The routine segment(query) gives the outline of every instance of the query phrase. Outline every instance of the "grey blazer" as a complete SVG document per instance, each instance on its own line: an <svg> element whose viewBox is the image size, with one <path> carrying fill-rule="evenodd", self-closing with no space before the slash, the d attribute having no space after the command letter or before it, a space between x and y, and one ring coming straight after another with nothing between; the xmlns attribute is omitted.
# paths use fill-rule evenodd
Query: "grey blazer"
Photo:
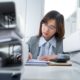
<svg viewBox="0 0 80 80"><path fill-rule="evenodd" d="M33 36L33 38L32 36L28 42L29 50L29 52L33 53L32 54L32 58L36 59L39 54L39 50L40 50L38 46L39 44L39 37L35 36ZM63 51L63 40L57 39L55 40L57 40L56 44L56 48L53 48L53 50L55 53L56 54L64 52Z"/></svg>

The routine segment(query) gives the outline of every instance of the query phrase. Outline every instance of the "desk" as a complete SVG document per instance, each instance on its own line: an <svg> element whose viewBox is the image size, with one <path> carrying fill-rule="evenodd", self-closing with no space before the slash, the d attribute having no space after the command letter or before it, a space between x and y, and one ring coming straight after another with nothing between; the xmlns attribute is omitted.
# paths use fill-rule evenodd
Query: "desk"
<svg viewBox="0 0 80 80"><path fill-rule="evenodd" d="M0 80L20 80L21 67L0 67Z"/></svg>
<svg viewBox="0 0 80 80"><path fill-rule="evenodd" d="M20 67L0 67L0 73L13 73L11 74L21 73L22 66L18 66Z"/></svg>
<svg viewBox="0 0 80 80"><path fill-rule="evenodd" d="M24 66L24 68L22 72L21 80L80 80L80 72L79 68L78 68L74 66Z"/></svg>

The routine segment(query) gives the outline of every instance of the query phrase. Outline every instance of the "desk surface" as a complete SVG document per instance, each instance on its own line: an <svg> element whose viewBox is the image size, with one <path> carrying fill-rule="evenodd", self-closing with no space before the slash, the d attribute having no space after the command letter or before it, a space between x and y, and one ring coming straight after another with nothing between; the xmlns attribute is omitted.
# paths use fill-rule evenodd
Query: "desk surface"
<svg viewBox="0 0 80 80"><path fill-rule="evenodd" d="M79 78L80 74L80 70L76 67L70 66L24 66L23 72L22 73L21 80L80 80L80 76Z"/></svg>
<svg viewBox="0 0 80 80"><path fill-rule="evenodd" d="M20 73L22 68L22 66L18 67L0 67L0 73L14 73L12 74L16 73Z"/></svg>

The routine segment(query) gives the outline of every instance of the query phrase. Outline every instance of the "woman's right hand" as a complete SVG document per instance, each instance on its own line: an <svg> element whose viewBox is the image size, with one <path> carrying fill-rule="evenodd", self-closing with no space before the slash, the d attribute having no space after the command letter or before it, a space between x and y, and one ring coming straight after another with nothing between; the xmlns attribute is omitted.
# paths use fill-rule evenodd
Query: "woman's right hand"
<svg viewBox="0 0 80 80"><path fill-rule="evenodd" d="M32 59L32 55L33 54L29 53L28 58L28 60Z"/></svg>

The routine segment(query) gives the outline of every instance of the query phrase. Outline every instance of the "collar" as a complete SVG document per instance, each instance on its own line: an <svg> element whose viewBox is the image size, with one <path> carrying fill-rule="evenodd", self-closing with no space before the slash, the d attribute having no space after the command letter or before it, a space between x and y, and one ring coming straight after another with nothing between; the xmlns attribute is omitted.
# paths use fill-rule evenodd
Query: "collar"
<svg viewBox="0 0 80 80"><path fill-rule="evenodd" d="M41 36L39 42L39 47L43 46L44 44L48 42L54 47L56 47L56 39L57 38L53 37L48 41L47 42L43 36Z"/></svg>

